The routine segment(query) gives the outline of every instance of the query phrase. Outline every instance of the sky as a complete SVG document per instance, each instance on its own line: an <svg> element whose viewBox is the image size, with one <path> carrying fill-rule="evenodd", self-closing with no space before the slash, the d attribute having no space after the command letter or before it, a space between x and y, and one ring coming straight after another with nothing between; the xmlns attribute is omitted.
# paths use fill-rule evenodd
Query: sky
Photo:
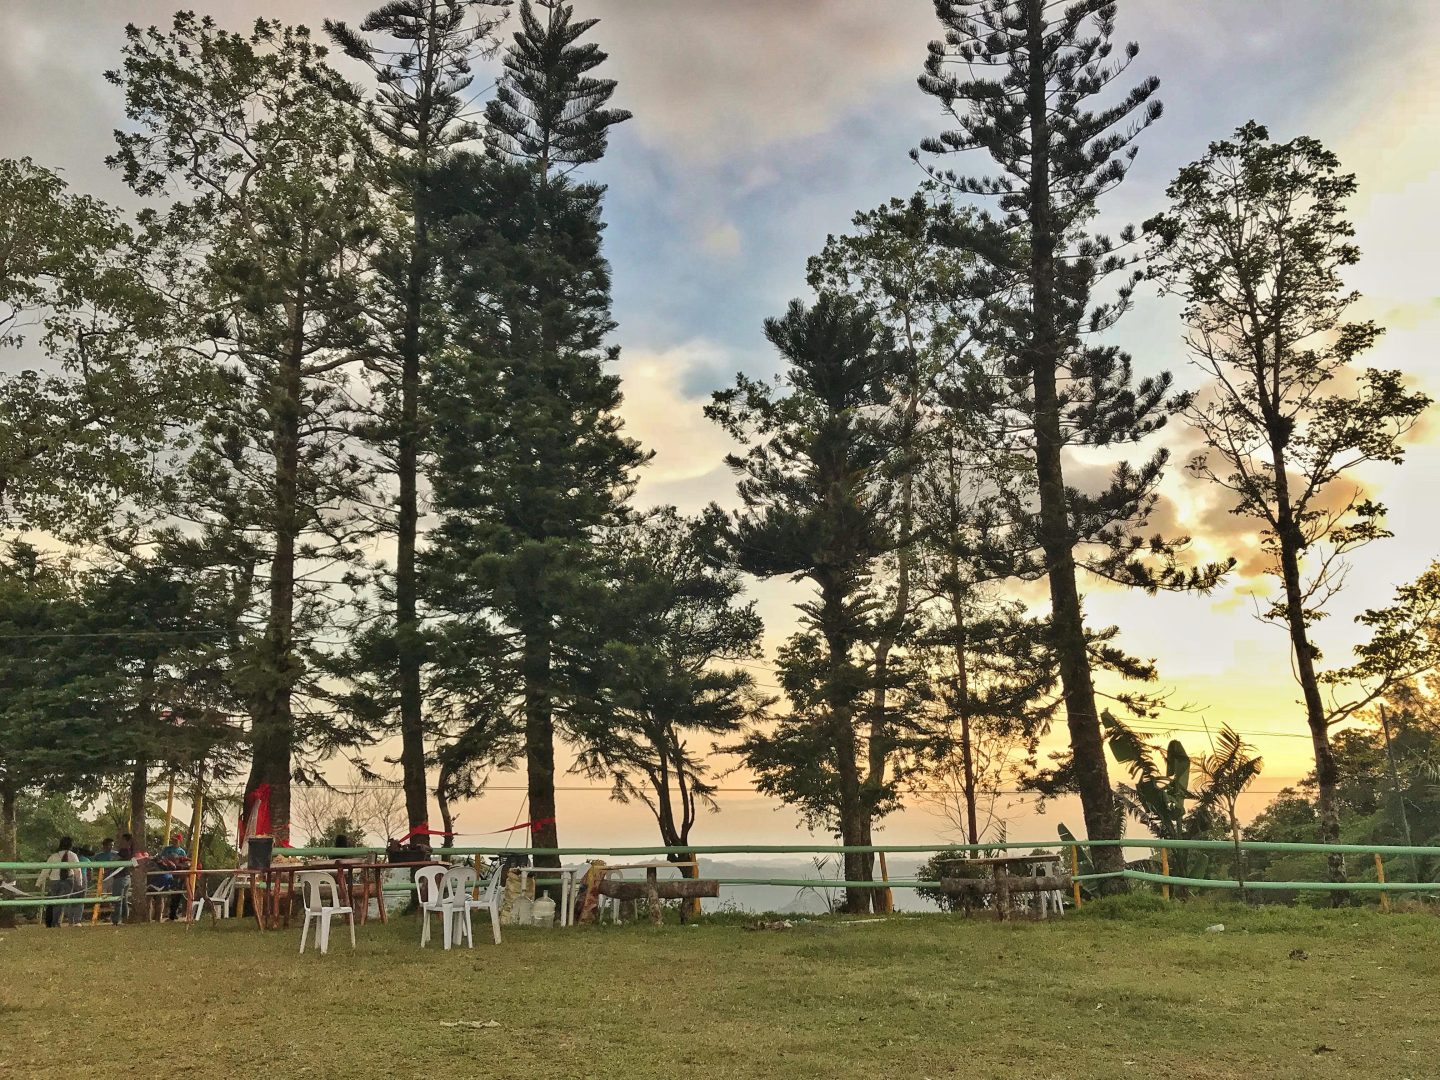
<svg viewBox="0 0 1440 1080"><path fill-rule="evenodd" d="M722 463L730 442L700 412L711 394L739 372L770 376L778 367L760 324L805 290L804 262L857 211L912 192L923 177L907 153L945 125L937 104L914 85L937 25L928 0L577 0L579 14L601 19L590 37L611 55L600 73L620 82L613 102L635 116L613 131L608 155L589 175L609 187L605 211L627 430L657 453L638 491L642 504L735 505L734 478ZM1365 297L1356 313L1388 328L1370 363L1404 370L1415 385L1440 398L1440 294L1432 262L1440 246L1440 5L1403 0L1128 0L1120 5L1119 36L1142 46L1133 73L1159 75L1165 116L1145 134L1131 176L1105 206L1102 225L1138 222L1163 207L1165 186L1180 168L1248 119L1260 120L1281 141L1303 133L1321 139L1360 180L1351 211L1363 257L1348 279ZM1239 523L1214 493L1172 469L1160 519L1194 538L1197 557L1239 556L1241 570L1210 596L1145 596L1096 587L1085 600L1091 624L1121 626L1124 646L1157 661L1179 736L1197 753L1220 723L1229 723L1260 747L1267 769L1243 809L1252 812L1307 769L1308 746L1283 630L1255 619L1256 595L1267 589ZM125 22L165 22L175 0L6 0L0 7L0 156L29 156L62 172L73 186L123 204L127 193L102 163L124 111L101 72L117 63ZM1318 633L1327 660L1341 664L1357 639L1353 615L1383 603L1438 555L1440 428L1433 419L1421 424L1404 467L1380 467L1362 478L1388 506L1395 538L1357 554L1347 587ZM1200 385L1184 354L1177 304L1145 292L1111 339L1131 352L1138 376L1169 369L1184 388ZM597 789L560 792L561 831L566 843L637 842L654 832L641 807L616 807ZM700 840L780 841L796 834L793 814L744 790L722 793L721 814L696 828ZM237 30L261 14L318 28L325 16L357 21L372 4L365 0L193 0L189 4ZM775 581L756 585L771 651L793 628L800 587ZM517 775L460 815L463 829L508 826L520 809ZM1052 837L1057 819L1079 826L1077 807L1062 800L1043 820L1020 799L1009 809L1011 837ZM927 842L947 827L918 806L891 819L885 835L894 842ZM1172 428L1160 440L1180 453L1193 436Z"/></svg>

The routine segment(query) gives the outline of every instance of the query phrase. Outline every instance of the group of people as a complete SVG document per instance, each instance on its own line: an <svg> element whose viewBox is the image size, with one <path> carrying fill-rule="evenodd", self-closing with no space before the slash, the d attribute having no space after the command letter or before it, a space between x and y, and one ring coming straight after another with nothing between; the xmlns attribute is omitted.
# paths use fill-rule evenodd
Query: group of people
<svg viewBox="0 0 1440 1080"><path fill-rule="evenodd" d="M46 858L46 867L37 875L36 886L42 896L57 902L45 904L43 921L46 927L80 925L87 904L83 901L96 897L95 886L103 883L104 895L115 899L107 902L107 917L113 925L121 925L128 915L131 880L131 866L103 868L103 878L91 877L100 871L86 866L90 863L132 862L141 855L131 834L123 833L118 844L110 837L104 838L98 851L86 845L77 847L70 836L61 836L54 852ZM188 868L188 857L181 834L176 833L155 861L168 872L152 876L147 886L150 890L170 892L168 910L170 919L178 918L183 898L177 890L176 874L167 871Z"/></svg>

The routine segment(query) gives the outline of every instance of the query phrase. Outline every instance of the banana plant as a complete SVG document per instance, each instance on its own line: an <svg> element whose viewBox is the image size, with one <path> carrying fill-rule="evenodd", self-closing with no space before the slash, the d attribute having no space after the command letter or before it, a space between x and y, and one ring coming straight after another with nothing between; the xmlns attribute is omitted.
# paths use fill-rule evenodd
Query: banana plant
<svg viewBox="0 0 1440 1080"><path fill-rule="evenodd" d="M1180 741L1172 738L1163 750L1105 710L1102 715L1102 723L1112 755L1130 773L1131 783L1117 786L1117 796L1124 809L1160 839L1190 840L1213 839L1226 832L1238 839L1236 804L1241 793L1260 773L1262 762L1230 727L1222 727L1214 753L1201 759L1198 768L1192 768L1192 759ZM1202 851L1173 849L1170 856L1171 872L1178 877L1208 877L1212 855ZM1244 868L1236 865L1242 881Z"/></svg>

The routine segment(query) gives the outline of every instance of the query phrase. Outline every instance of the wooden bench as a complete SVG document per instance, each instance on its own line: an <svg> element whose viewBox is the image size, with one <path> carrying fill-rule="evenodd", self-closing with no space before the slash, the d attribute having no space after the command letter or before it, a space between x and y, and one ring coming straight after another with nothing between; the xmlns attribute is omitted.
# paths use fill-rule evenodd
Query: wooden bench
<svg viewBox="0 0 1440 1080"><path fill-rule="evenodd" d="M938 885L946 895L960 897L966 915L970 914L973 907L982 905L985 897L994 896L998 918L1004 920L1008 918L1012 900L1016 894L1037 893L1040 897L1040 918L1047 918L1051 893L1062 893L1072 886L1069 874L1013 875L998 870L991 878L941 878ZM1063 901L1057 901L1057 911L1063 913Z"/></svg>
<svg viewBox="0 0 1440 1080"><path fill-rule="evenodd" d="M686 878L658 880L658 867L646 867L645 881L630 881L605 877L601 878L597 890L600 895L623 901L647 900L652 923L659 927L662 923L661 901L669 899L696 900L703 898L715 898L719 896L719 880Z"/></svg>

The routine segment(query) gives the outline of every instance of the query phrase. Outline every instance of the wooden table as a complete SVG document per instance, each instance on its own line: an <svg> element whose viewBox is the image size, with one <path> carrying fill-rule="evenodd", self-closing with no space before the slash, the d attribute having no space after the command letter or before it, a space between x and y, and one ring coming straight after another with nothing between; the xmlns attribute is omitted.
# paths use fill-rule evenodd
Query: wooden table
<svg viewBox="0 0 1440 1080"><path fill-rule="evenodd" d="M384 873L398 864L333 861L324 863L279 863L260 869L241 868L236 870L237 886L248 891L253 913L260 929L289 928L295 893L295 874L303 872L329 872L336 876L343 902L355 909L361 926L367 921L372 884L378 902L380 922L388 922L383 889ZM358 897L354 876L360 870Z"/></svg>

